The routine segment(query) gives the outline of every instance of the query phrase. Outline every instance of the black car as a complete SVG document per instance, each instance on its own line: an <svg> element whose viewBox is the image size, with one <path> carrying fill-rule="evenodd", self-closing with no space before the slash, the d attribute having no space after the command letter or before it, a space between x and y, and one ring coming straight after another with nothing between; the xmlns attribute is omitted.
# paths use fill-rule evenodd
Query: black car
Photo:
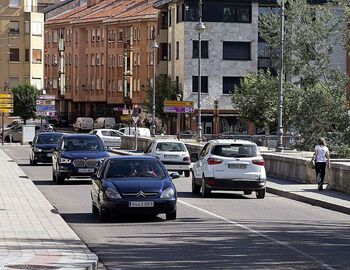
<svg viewBox="0 0 350 270"><path fill-rule="evenodd" d="M52 163L52 158L53 152L56 148L58 144L59 139L64 135L63 133L51 132L45 132L43 133L39 133L34 137L33 141L28 143L31 144L29 157L31 166L32 165L37 165L38 162L48 163Z"/></svg>
<svg viewBox="0 0 350 270"><path fill-rule="evenodd" d="M96 172L103 160L109 156L107 148L99 137L95 135L85 134L65 134L60 140L57 148L53 155L53 162L52 167L53 181L59 184L63 184L65 179L68 179L72 177L86 178L90 178L90 175Z"/></svg>
<svg viewBox="0 0 350 270"><path fill-rule="evenodd" d="M157 215L165 212L167 220L176 220L176 212L177 192L172 180L180 176L176 172L169 175L167 171L159 159L154 157L136 156L118 156L109 158L104 161L96 174L92 175L92 186L91 190L92 204L92 210L93 214L99 214L100 220L105 220L111 214L128 214L132 213L139 214L148 214Z"/></svg>

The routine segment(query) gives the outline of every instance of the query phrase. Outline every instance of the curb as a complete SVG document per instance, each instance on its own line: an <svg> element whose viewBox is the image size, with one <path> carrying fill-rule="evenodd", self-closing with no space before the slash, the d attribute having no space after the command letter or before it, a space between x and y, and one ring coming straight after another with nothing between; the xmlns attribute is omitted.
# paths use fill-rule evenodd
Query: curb
<svg viewBox="0 0 350 270"><path fill-rule="evenodd" d="M297 201L310 204L316 206L335 211L343 213L350 215L350 208L335 204L334 204L319 200L303 196L290 192L284 191L279 189L268 187L267 188L267 192L283 197L291 199Z"/></svg>

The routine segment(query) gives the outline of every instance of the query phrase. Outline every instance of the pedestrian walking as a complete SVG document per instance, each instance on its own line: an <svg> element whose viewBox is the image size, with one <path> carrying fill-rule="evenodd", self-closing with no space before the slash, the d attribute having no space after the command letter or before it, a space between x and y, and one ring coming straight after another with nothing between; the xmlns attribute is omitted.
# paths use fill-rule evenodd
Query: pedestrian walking
<svg viewBox="0 0 350 270"><path fill-rule="evenodd" d="M313 157L315 160L316 182L317 180L318 185L318 189L319 191L323 190L323 186L327 164L328 164L328 168L330 168L330 159L329 150L327 146L326 147L326 142L324 138L318 138L318 143L315 147L315 151L313 155Z"/></svg>

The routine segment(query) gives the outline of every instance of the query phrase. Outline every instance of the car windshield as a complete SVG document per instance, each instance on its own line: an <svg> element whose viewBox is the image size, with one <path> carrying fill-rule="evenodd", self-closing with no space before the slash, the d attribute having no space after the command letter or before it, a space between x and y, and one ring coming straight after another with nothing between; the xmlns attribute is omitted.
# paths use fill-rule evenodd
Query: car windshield
<svg viewBox="0 0 350 270"><path fill-rule="evenodd" d="M186 149L182 143L172 142L159 142L156 147L156 151L176 152L185 152L186 150Z"/></svg>
<svg viewBox="0 0 350 270"><path fill-rule="evenodd" d="M150 179L148 178L157 179L162 179L166 176L158 161L154 160L146 160L142 159L134 160L126 159L124 160L111 160L108 167L106 174L105 174L107 179L113 179L118 178L122 179L135 178L141 178Z"/></svg>
<svg viewBox="0 0 350 270"><path fill-rule="evenodd" d="M63 144L62 150L67 151L104 151L104 148L102 143L96 138L98 137L80 137L76 138L65 138Z"/></svg>
<svg viewBox="0 0 350 270"><path fill-rule="evenodd" d="M224 157L256 157L257 155L257 149L256 145L234 144L230 144L232 145L215 145L211 152L212 152L213 155L216 155Z"/></svg>
<svg viewBox="0 0 350 270"><path fill-rule="evenodd" d="M59 140L62 136L62 134L47 134L43 135L39 135L37 140L37 144L57 144Z"/></svg>

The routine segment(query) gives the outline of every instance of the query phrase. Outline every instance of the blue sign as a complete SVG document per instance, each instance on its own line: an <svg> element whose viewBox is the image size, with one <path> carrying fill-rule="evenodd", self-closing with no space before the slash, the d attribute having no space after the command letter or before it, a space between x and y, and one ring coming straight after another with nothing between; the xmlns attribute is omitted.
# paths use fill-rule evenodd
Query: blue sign
<svg viewBox="0 0 350 270"><path fill-rule="evenodd" d="M55 105L45 105L47 106L43 105L37 105L36 108L37 111L55 111Z"/></svg>

